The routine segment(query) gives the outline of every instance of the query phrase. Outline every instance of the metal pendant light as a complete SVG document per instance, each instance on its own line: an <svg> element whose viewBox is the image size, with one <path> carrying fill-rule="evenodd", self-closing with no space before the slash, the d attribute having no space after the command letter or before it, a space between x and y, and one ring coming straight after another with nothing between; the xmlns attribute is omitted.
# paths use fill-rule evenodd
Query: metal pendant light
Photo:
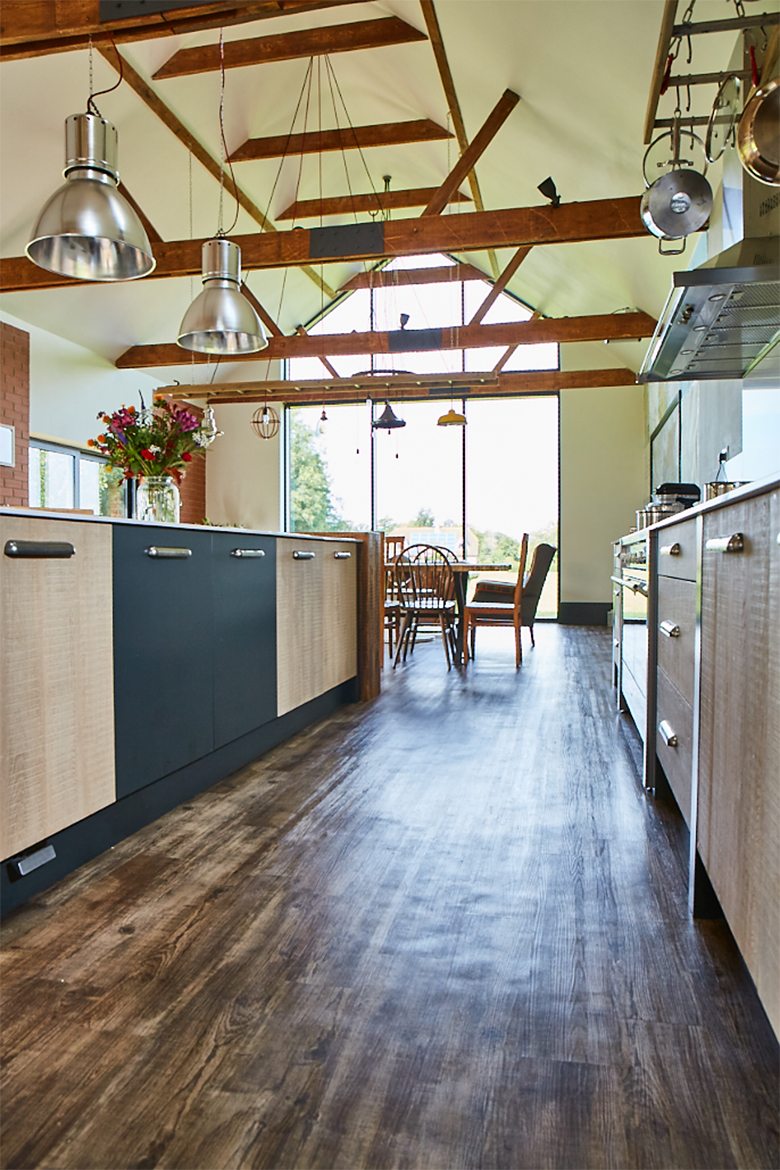
<svg viewBox="0 0 780 1170"><path fill-rule="evenodd" d="M197 296L184 316L177 340L178 345L189 350L219 355L242 354L256 352L266 347L268 343L264 328L254 309L240 292L241 274L241 255L239 246L222 236L204 242L202 250L203 291Z"/></svg>
<svg viewBox="0 0 780 1170"><path fill-rule="evenodd" d="M48 201L39 216L26 250L28 257L37 265L49 271L82 280L117 281L137 279L150 273L156 264L146 232L137 214L117 189L119 178L117 169L118 139L116 128L97 113L87 113L69 116L65 122L65 183Z"/></svg>
<svg viewBox="0 0 780 1170"><path fill-rule="evenodd" d="M384 410L379 418L372 423L373 429L385 429L389 430L406 426L406 422L398 418L394 413L388 401L386 401Z"/></svg>
<svg viewBox="0 0 780 1170"><path fill-rule="evenodd" d="M218 437L224 434L218 427L212 406L208 405L205 410L199 428L194 434L194 439L197 444L204 449L209 447L214 441Z"/></svg>

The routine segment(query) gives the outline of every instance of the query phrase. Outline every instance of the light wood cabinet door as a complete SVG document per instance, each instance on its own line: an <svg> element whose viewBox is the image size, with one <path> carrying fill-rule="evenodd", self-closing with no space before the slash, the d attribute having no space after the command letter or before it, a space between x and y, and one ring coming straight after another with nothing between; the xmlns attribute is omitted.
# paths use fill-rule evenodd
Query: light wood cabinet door
<svg viewBox="0 0 780 1170"><path fill-rule="evenodd" d="M292 538L278 538L276 551L277 695L277 715L282 715L319 695L324 688L322 684L323 593L322 588L323 545L318 542Z"/></svg>
<svg viewBox="0 0 780 1170"><path fill-rule="evenodd" d="M779 508L777 491L705 514L702 583L701 701L697 839L699 851L727 919L775 1030L780 1032L780 922L776 901L780 878L780 586ZM741 532L744 550L731 552L711 543Z"/></svg>
<svg viewBox="0 0 780 1170"><path fill-rule="evenodd" d="M112 630L111 525L30 517L0 516L0 819L0 854L3 859L22 851L115 801ZM76 553L66 558L35 555L11 556L14 544L25 553L40 553L44 543L71 544Z"/></svg>
<svg viewBox="0 0 780 1170"><path fill-rule="evenodd" d="M357 673L357 568L358 546L346 543L324 546L322 552L323 623L322 636L322 688L323 692L354 677Z"/></svg>

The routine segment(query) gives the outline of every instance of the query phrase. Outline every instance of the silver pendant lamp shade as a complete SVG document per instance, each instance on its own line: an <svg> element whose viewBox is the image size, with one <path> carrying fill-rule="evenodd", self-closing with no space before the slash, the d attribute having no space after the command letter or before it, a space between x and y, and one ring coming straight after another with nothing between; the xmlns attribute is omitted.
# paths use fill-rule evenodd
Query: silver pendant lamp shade
<svg viewBox="0 0 780 1170"><path fill-rule="evenodd" d="M239 246L223 237L217 237L204 243L202 251L203 290L194 300L184 316L177 341L182 348L199 352L224 355L256 352L266 347L268 343L264 328L254 309L240 292L241 274L241 255Z"/></svg>
<svg viewBox="0 0 780 1170"><path fill-rule="evenodd" d="M71 115L65 122L66 155L65 182L45 204L25 251L33 262L44 269L81 280L118 281L137 279L150 273L156 264L146 232L135 211L117 189L119 178L117 168L118 140L116 128L104 118L92 113Z"/></svg>

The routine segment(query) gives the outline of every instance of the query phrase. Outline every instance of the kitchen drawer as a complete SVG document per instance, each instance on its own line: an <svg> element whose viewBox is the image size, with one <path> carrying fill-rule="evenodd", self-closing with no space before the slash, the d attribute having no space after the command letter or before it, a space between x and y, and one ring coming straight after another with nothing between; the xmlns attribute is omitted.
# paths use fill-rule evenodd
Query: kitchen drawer
<svg viewBox="0 0 780 1170"><path fill-rule="evenodd" d="M696 586L694 582L661 576L658 581L658 665L674 685L683 698L692 706L694 699L694 654L696 603ZM664 626L672 631L673 636L669 636L662 631Z"/></svg>
<svg viewBox="0 0 780 1170"><path fill-rule="evenodd" d="M693 723L693 708L677 690L663 670L658 669L657 685L656 753L686 823L690 824ZM668 744L660 730L662 724L676 736L676 745Z"/></svg>
<svg viewBox="0 0 780 1170"><path fill-rule="evenodd" d="M657 532L658 550L658 573L663 576L694 581L696 576L696 523L694 519L664 527Z"/></svg>

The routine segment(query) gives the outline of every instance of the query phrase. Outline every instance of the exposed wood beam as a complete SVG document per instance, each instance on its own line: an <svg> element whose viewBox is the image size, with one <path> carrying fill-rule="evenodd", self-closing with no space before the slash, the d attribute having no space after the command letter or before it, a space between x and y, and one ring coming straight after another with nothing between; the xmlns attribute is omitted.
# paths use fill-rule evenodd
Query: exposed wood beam
<svg viewBox="0 0 780 1170"><path fill-rule="evenodd" d="M221 170L220 162L214 158L124 57L122 61L123 78L147 106L207 170L219 183ZM263 230L270 233L279 231L242 189L235 185L228 170L224 176L225 189ZM304 263L300 266L305 273L328 297L333 298L336 294L312 267ZM112 47L105 43L97 45L98 50L107 62L118 72L117 54ZM199 264L192 275L201 270ZM243 258L244 268L249 267Z"/></svg>
<svg viewBox="0 0 780 1170"><path fill-rule="evenodd" d="M508 347L493 367L493 374L499 374L519 346L515 344Z"/></svg>
<svg viewBox="0 0 780 1170"><path fill-rule="evenodd" d="M225 42L223 47L225 68L231 68L394 45L427 40L426 35L398 17L392 16L372 20L289 32L272 36ZM220 53L218 43L178 50L153 76L155 80L184 76L220 70Z"/></svg>
<svg viewBox="0 0 780 1170"><path fill-rule="evenodd" d="M359 149L381 146L444 140L453 137L448 131L428 118L401 122L314 131L247 140L231 154L231 158L234 163L263 159Z"/></svg>
<svg viewBox="0 0 780 1170"><path fill-rule="evenodd" d="M252 306L257 314L272 336L283 336L283 332L258 299L254 294L245 281L242 281L241 288L242 293Z"/></svg>
<svg viewBox="0 0 780 1170"><path fill-rule="evenodd" d="M148 237L151 244L162 243L162 237L151 222L146 214L130 192L125 184L122 184L121 191L122 195L135 211L142 223L146 231Z"/></svg>
<svg viewBox="0 0 780 1170"><path fill-rule="evenodd" d="M400 268L387 271L373 270L358 273L346 282L339 291L344 292L370 288L398 287L402 288L433 283L446 283L450 281L489 281L489 276L470 264L455 264L448 266L440 266L429 268L407 269Z"/></svg>
<svg viewBox="0 0 780 1170"><path fill-rule="evenodd" d="M665 0L655 59L645 120L643 141L646 146L652 139L659 99L668 60L677 5L677 0Z"/></svg>
<svg viewBox="0 0 780 1170"><path fill-rule="evenodd" d="M451 196L468 175L520 99L516 92L506 89L474 139L423 211L422 216L437 216L447 205Z"/></svg>
<svg viewBox="0 0 780 1170"><path fill-rule="evenodd" d="M0 55L4 61L88 48L90 37L104 37L109 31L117 43L128 43L257 21L292 13L355 4L363 0L269 0L265 2L224 0L194 5L190 8L107 21L100 21L99 0L4 0L0 10Z"/></svg>
<svg viewBox="0 0 780 1170"><path fill-rule="evenodd" d="M461 155L467 150L469 144L453 78L449 65L433 0L420 0L421 9L428 33ZM483 211L484 207L478 182L476 172L473 168L468 175L468 181L476 211ZM489 248L488 253L492 273L495 279L499 274L498 262L494 251Z"/></svg>
<svg viewBox="0 0 780 1170"><path fill-rule="evenodd" d="M649 238L639 215L640 201L636 195L629 197L563 204L554 210L548 205L481 212L465 212L458 215L389 220L377 225L358 225L354 230L349 227L300 229L231 236L241 248L244 270L305 266L312 260L319 264L364 260L375 264L380 258L434 253L457 254L496 248L616 239ZM45 271L23 256L0 260L2 291L22 291L35 288L73 287L83 282ZM156 246L157 267L145 280L196 275L201 271L201 240L182 240ZM382 232L379 251L375 235Z"/></svg>
<svg viewBox="0 0 780 1170"><path fill-rule="evenodd" d="M213 403L228 404L262 402L268 395L295 405L361 402L370 396L380 399L389 393L404 400L441 400L451 391L473 398L517 397L532 394L552 394L565 390L635 385L636 374L626 367L597 370L569 371L526 371L495 375L490 373L446 376L401 376L313 381L269 381L221 383L186 387L186 399L208 399ZM170 398L182 397L182 386L165 386L156 391ZM438 392L431 393L432 388L438 388Z"/></svg>
<svg viewBox="0 0 780 1170"><path fill-rule="evenodd" d="M498 280L496 281L486 297L468 324L475 325L480 323L494 303L502 293L519 267L531 250L530 246L520 246L505 268Z"/></svg>
<svg viewBox="0 0 780 1170"><path fill-rule="evenodd" d="M327 357L322 354L315 355L333 378L339 378L340 376ZM296 325L296 334L307 338L308 334L303 324Z"/></svg>
<svg viewBox="0 0 780 1170"><path fill-rule="evenodd" d="M259 360L269 360L327 356L332 357L359 354L386 354L491 347L516 344L558 343L646 338L651 337L657 322L643 311L551 319L532 319L528 321L436 329L314 335L273 337ZM141 369L191 363L193 354L172 343L133 346L116 360L117 368ZM211 360L208 354L194 354L194 362ZM250 354L241 359L232 355L230 360L258 360L257 354Z"/></svg>
<svg viewBox="0 0 780 1170"><path fill-rule="evenodd" d="M421 206L425 206L437 189L433 187L353 195L296 201L276 216L277 221L322 217L366 212L380 214L394 209ZM470 198L456 191L449 203L470 202Z"/></svg>

